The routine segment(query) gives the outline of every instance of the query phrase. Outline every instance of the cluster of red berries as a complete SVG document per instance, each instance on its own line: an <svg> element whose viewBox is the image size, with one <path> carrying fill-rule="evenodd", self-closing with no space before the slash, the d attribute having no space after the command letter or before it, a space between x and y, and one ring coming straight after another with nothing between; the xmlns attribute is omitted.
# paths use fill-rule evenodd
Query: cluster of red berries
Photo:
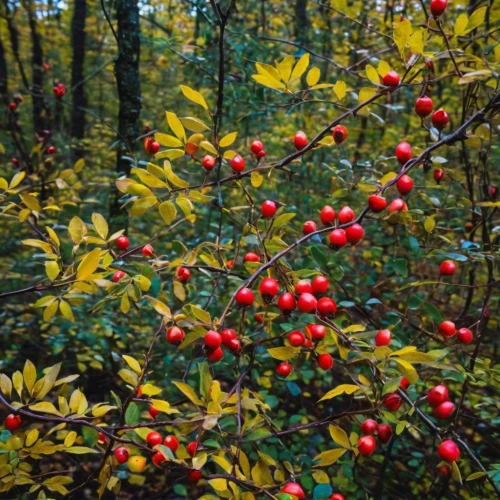
<svg viewBox="0 0 500 500"><path fill-rule="evenodd" d="M432 124L436 129L440 130L444 129L447 125L449 121L449 117L447 113L443 109L439 109L433 112L434 107L433 102L431 98L427 96L422 96L417 99L415 105L415 111L417 115L423 119L430 115L432 112L432 116L431 120Z"/></svg>
<svg viewBox="0 0 500 500"><path fill-rule="evenodd" d="M161 145L157 142L151 137L146 137L144 140L144 148L146 153L151 156L155 154L159 151Z"/></svg>
<svg viewBox="0 0 500 500"><path fill-rule="evenodd" d="M337 145L343 143L346 139L348 134L346 127L340 125L336 125L332 130L332 135L333 139ZM305 133L301 130L296 132L293 140L295 149L298 151L302 150L306 147L308 143L308 139Z"/></svg>
<svg viewBox="0 0 500 500"><path fill-rule="evenodd" d="M23 98L22 95L18 94L14 97L13 103L12 101L8 106L11 111L15 111L19 104L23 102Z"/></svg>
<svg viewBox="0 0 500 500"><path fill-rule="evenodd" d="M299 499L307 499L304 491L300 484L295 482L289 482L284 485L281 490L281 493L285 493L289 495L293 495L295 497ZM345 498L342 494L338 493L333 493L329 498L329 500L345 500Z"/></svg>
<svg viewBox="0 0 500 500"><path fill-rule="evenodd" d="M259 140L254 140L251 144L250 148L252 153L259 159L266 157L266 152L264 151L264 147L263 143Z"/></svg>
<svg viewBox="0 0 500 500"><path fill-rule="evenodd" d="M126 251L129 247L130 243L128 237L124 235L122 235L117 238L116 243L117 248L122 251ZM141 253L144 257L148 258L154 256L154 250L151 244L147 244L142 247ZM112 278L113 282L117 282L127 275L126 273L120 270L115 272ZM188 275L186 281L190 278L190 270L183 268L179 268L178 273L183 269L187 271ZM182 272L183 278L185 278L185 274ZM180 277L179 278L180 281L184 281Z"/></svg>
<svg viewBox="0 0 500 500"><path fill-rule="evenodd" d="M385 395L382 402L384 406L388 411L393 412L397 411L404 403L403 398L396 392ZM406 377L402 377L399 388L406 391L409 387L410 383Z"/></svg>
<svg viewBox="0 0 500 500"><path fill-rule="evenodd" d="M63 83L59 83L53 86L53 93L56 98L59 98L63 97L66 91L66 88L64 84Z"/></svg>
<svg viewBox="0 0 500 500"><path fill-rule="evenodd" d="M376 447L376 441L373 435L377 436L381 443L385 444L392 438L392 428L387 424L378 424L374 419L366 419L361 426L361 432L363 435L358 440L358 449L361 455L371 455L374 451Z"/></svg>
<svg viewBox="0 0 500 500"><path fill-rule="evenodd" d="M457 332L455 324L451 321L447 320L441 323L438 327L438 333L445 337L450 338L456 334L458 342L465 344L470 344L473 339L473 334L471 330L467 328L460 328Z"/></svg>
<svg viewBox="0 0 500 500"><path fill-rule="evenodd" d="M440 419L446 419L450 417L453 413L455 409L455 405L449 400L449 392L447 387L443 384L439 384L430 390L427 395L427 402L433 409L432 413L435 418Z"/></svg>

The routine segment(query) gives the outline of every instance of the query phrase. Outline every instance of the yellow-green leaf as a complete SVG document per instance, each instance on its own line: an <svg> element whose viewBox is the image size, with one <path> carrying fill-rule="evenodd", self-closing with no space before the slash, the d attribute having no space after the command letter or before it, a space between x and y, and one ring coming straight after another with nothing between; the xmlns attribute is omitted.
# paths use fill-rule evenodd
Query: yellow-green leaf
<svg viewBox="0 0 500 500"><path fill-rule="evenodd" d="M339 427L335 425L329 425L330 434L335 443L347 449L351 449L351 445L348 437L344 430Z"/></svg>
<svg viewBox="0 0 500 500"><path fill-rule="evenodd" d="M345 394L350 395L362 389L359 386L350 384L342 384L331 390L324 395L319 401L323 401L326 400L331 399L340 395Z"/></svg>
<svg viewBox="0 0 500 500"><path fill-rule="evenodd" d="M181 122L175 113L170 112L166 112L167 121L171 129L174 133L177 138L184 144L186 141L186 137L185 130Z"/></svg>
<svg viewBox="0 0 500 500"><path fill-rule="evenodd" d="M309 65L310 56L309 53L305 53L299 60L296 64L292 72L290 79L290 81L292 81L296 79L301 77L304 73Z"/></svg>
<svg viewBox="0 0 500 500"><path fill-rule="evenodd" d="M273 78L269 75L255 74L251 76L253 77L252 78L262 85L263 85L272 89L280 90L281 89L285 89L286 87L284 83Z"/></svg>
<svg viewBox="0 0 500 500"><path fill-rule="evenodd" d="M88 253L81 262L78 266L76 280L84 280L88 278L97 268L99 264L101 248L96 248Z"/></svg>
<svg viewBox="0 0 500 500"><path fill-rule="evenodd" d="M380 79L377 70L372 66L368 64L365 69L366 69L366 73L369 80L373 83L377 85L381 84L380 83Z"/></svg>
<svg viewBox="0 0 500 500"><path fill-rule="evenodd" d="M426 218L424 222L424 227L427 233L431 233L434 229L436 224L435 219L434 217L430 216Z"/></svg>
<svg viewBox="0 0 500 500"><path fill-rule="evenodd" d="M332 449L321 453L316 456L312 461L317 462L316 466L328 466L333 464L346 453L347 450L342 448L338 448L336 449Z"/></svg>
<svg viewBox="0 0 500 500"><path fill-rule="evenodd" d="M317 84L319 80L321 75L321 70L317 67L312 67L308 72L306 79L307 84L311 87Z"/></svg>
<svg viewBox="0 0 500 500"><path fill-rule="evenodd" d="M219 144L219 146L223 148L228 147L234 143L237 137L238 133L239 132L231 132L220 139Z"/></svg>
<svg viewBox="0 0 500 500"><path fill-rule="evenodd" d="M408 19L404 19L400 21L395 21L393 24L394 31L393 35L394 41L403 59L404 57L404 51L408 42L413 31L410 20Z"/></svg>
<svg viewBox="0 0 500 500"><path fill-rule="evenodd" d="M202 406L203 405L203 401L197 396L195 392L188 384L181 382L173 381L172 383L190 400L196 405L198 406Z"/></svg>
<svg viewBox="0 0 500 500"><path fill-rule="evenodd" d="M338 80L335 84L333 90L338 99L341 100L346 96L347 92L347 88L346 84L342 80Z"/></svg>
<svg viewBox="0 0 500 500"><path fill-rule="evenodd" d="M189 87L182 85L180 85L181 90L186 98L197 104L201 106L206 110L208 111L208 106L204 97L198 92L194 90Z"/></svg>
<svg viewBox="0 0 500 500"><path fill-rule="evenodd" d="M157 132L156 134L155 132L155 140L161 145L167 147L172 147L176 148L184 146L183 145L182 141L178 139L178 138L171 135Z"/></svg>
<svg viewBox="0 0 500 500"><path fill-rule="evenodd" d="M51 281L54 281L57 277L59 275L60 271L59 265L57 261L49 261L49 260L45 262L45 267L46 273L48 277Z"/></svg>
<svg viewBox="0 0 500 500"><path fill-rule="evenodd" d="M190 184L183 179L177 176L173 171L171 165L169 161L165 161L164 164L164 169L166 173L168 179L170 183L177 187L184 188L188 187L189 185Z"/></svg>
<svg viewBox="0 0 500 500"><path fill-rule="evenodd" d="M187 117L183 118L180 118L181 122L185 128L191 131L199 133L200 133L210 129L209 128L205 123L198 119L193 117Z"/></svg>
<svg viewBox="0 0 500 500"><path fill-rule="evenodd" d="M33 404L28 407L32 411L44 413L63 417L63 414L57 410L53 404L49 402L38 402L40 403Z"/></svg>
<svg viewBox="0 0 500 500"><path fill-rule="evenodd" d="M99 451L95 449L87 447L79 446L73 446L75 447L70 447L65 449L64 451L68 453L77 454L98 453L99 453Z"/></svg>
<svg viewBox="0 0 500 500"><path fill-rule="evenodd" d="M103 216L101 214L97 213L93 213L92 216L92 222L96 231L102 239L106 240L109 231L107 222Z"/></svg>
<svg viewBox="0 0 500 500"><path fill-rule="evenodd" d="M75 320L71 307L68 302L65 301L61 299L59 305L59 309L63 317L72 322L76 321Z"/></svg>
<svg viewBox="0 0 500 500"><path fill-rule="evenodd" d="M36 381L37 376L36 369L33 363L28 359L27 359L24 366L23 373L24 383L30 394L32 394L32 390Z"/></svg>
<svg viewBox="0 0 500 500"><path fill-rule="evenodd" d="M299 353L301 349L287 346L282 346L284 347L279 347L268 349L268 353L274 358L282 361L286 361L294 357Z"/></svg>
<svg viewBox="0 0 500 500"><path fill-rule="evenodd" d="M139 363L136 359L132 357L127 355L122 355L123 358L131 369L138 375L140 375L142 371L141 367Z"/></svg>

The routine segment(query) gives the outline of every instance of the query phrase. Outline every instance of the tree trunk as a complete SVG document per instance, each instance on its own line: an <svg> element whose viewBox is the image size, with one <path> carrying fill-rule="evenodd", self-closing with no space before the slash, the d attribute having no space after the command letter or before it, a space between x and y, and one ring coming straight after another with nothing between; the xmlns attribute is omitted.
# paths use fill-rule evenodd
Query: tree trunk
<svg viewBox="0 0 500 500"><path fill-rule="evenodd" d="M308 29L309 23L307 15L307 0L296 0L295 9L295 17L296 21L295 26L295 35L298 42L303 45L307 44L308 38Z"/></svg>
<svg viewBox="0 0 500 500"><path fill-rule="evenodd" d="M7 67L4 46L0 37L0 95L4 103L7 104L9 103L8 90Z"/></svg>
<svg viewBox="0 0 500 500"><path fill-rule="evenodd" d="M85 118L84 109L86 105L84 85L83 83L84 77L85 37L85 22L87 6L85 0L75 0L72 22L72 46L73 50L72 69L71 83L73 100L71 130L71 135L75 140L76 144L75 151L75 156L79 158L83 156L84 151L79 141L84 138L85 126Z"/></svg>

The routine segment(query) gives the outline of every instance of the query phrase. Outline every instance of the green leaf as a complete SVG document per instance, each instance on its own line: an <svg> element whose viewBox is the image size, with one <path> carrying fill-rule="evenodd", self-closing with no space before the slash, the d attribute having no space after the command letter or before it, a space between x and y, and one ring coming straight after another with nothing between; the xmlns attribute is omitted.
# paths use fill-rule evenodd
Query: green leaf
<svg viewBox="0 0 500 500"><path fill-rule="evenodd" d="M273 226L275 228L280 228L296 216L296 214L294 213L287 213L279 215L274 221Z"/></svg>
<svg viewBox="0 0 500 500"><path fill-rule="evenodd" d="M131 402L128 407L125 413L125 421L127 425L135 425L139 423L141 418L139 408L137 404L133 402Z"/></svg>
<svg viewBox="0 0 500 500"><path fill-rule="evenodd" d="M95 449L81 446L75 446L67 448L64 451L68 453L77 454L98 453L99 453L99 451Z"/></svg>

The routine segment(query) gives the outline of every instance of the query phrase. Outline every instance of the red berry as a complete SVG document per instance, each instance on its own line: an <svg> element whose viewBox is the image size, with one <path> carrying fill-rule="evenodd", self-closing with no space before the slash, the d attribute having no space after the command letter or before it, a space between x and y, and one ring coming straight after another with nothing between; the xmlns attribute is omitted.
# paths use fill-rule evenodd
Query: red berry
<svg viewBox="0 0 500 500"><path fill-rule="evenodd" d="M241 352L241 342L237 339L233 339L231 340L230 340L227 346L229 350L233 352L233 353L237 353L237 354Z"/></svg>
<svg viewBox="0 0 500 500"><path fill-rule="evenodd" d="M444 321L439 325L438 330L438 332L445 337L452 337L456 332L456 328L454 323L450 321Z"/></svg>
<svg viewBox="0 0 500 500"><path fill-rule="evenodd" d="M376 213L382 212L387 206L387 202L385 198L381 196L377 195L371 195L368 199L368 203L371 210Z"/></svg>
<svg viewBox="0 0 500 500"><path fill-rule="evenodd" d="M150 137L146 137L143 142L144 146L145 152L150 155L152 154L151 150L151 146L153 142L153 139Z"/></svg>
<svg viewBox="0 0 500 500"><path fill-rule="evenodd" d="M448 114L442 109L438 109L440 110L435 111L432 116L432 123L435 128L439 130L441 130L446 127L449 121L449 119Z"/></svg>
<svg viewBox="0 0 500 500"><path fill-rule="evenodd" d="M166 334L166 338L168 343L176 345L181 343L184 339L185 335L184 331L180 328L176 326L172 326L167 330Z"/></svg>
<svg viewBox="0 0 500 500"><path fill-rule="evenodd" d="M448 0L431 0L430 4L430 8L431 14L435 17L437 17L441 15L445 12L448 2Z"/></svg>
<svg viewBox="0 0 500 500"><path fill-rule="evenodd" d="M302 131L298 131L295 136L294 139L294 145L296 150L301 150L307 145L308 141L306 134Z"/></svg>
<svg viewBox="0 0 500 500"><path fill-rule="evenodd" d="M127 250L127 249L129 246L129 240L125 235L121 235L121 236L117 238L116 243L117 248L120 250Z"/></svg>
<svg viewBox="0 0 500 500"><path fill-rule="evenodd" d="M306 339L303 346L307 348L312 348L313 346L312 342L310 341L312 340Z"/></svg>
<svg viewBox="0 0 500 500"><path fill-rule="evenodd" d="M409 176L405 174L399 178L396 184L396 186L401 195L405 195L410 193L413 188L414 184L413 180Z"/></svg>
<svg viewBox="0 0 500 500"><path fill-rule="evenodd" d="M321 275L317 275L313 280L311 285L312 287L312 293L316 295L324 294L327 290L329 286L329 282L327 278Z"/></svg>
<svg viewBox="0 0 500 500"><path fill-rule="evenodd" d="M469 329L465 328L462 328L458 330L457 335L457 341L463 344L468 344L472 342L473 338L473 334Z"/></svg>
<svg viewBox="0 0 500 500"><path fill-rule="evenodd" d="M411 385L410 384L409 380L405 377L403 376L400 383L400 388L404 390L409 389L407 388Z"/></svg>
<svg viewBox="0 0 500 500"><path fill-rule="evenodd" d="M371 455L374 451L376 447L376 442L374 437L372 436L363 436L359 438L358 443L358 449L360 454L365 455Z"/></svg>
<svg viewBox="0 0 500 500"><path fill-rule="evenodd" d="M438 406L434 408L433 412L433 416L438 419L446 419L450 417L453 413L455 409L455 405L451 402L449 401L445 401Z"/></svg>
<svg viewBox="0 0 500 500"><path fill-rule="evenodd" d="M376 421L372 419L366 419L361 426L361 432L366 435L370 435L377 434L378 432L378 427L379 427Z"/></svg>
<svg viewBox="0 0 500 500"><path fill-rule="evenodd" d="M343 229L335 229L329 234L330 245L333 249L337 249L342 247L346 245L347 243L347 238L346 231Z"/></svg>
<svg viewBox="0 0 500 500"><path fill-rule="evenodd" d="M6 418L4 422L4 425L6 429L12 432L16 430L21 427L22 423L22 418L18 415L13 414L9 414Z"/></svg>
<svg viewBox="0 0 500 500"><path fill-rule="evenodd" d="M129 451L123 446L118 446L114 451L114 455L118 463L121 464L127 462L129 455Z"/></svg>
<svg viewBox="0 0 500 500"><path fill-rule="evenodd" d="M262 217L269 218L273 217L277 210L277 207L275 202L268 200L267 200L262 203L261 208Z"/></svg>
<svg viewBox="0 0 500 500"><path fill-rule="evenodd" d="M437 169L435 171L434 169L433 177L438 185L444 176L444 171L441 169Z"/></svg>
<svg viewBox="0 0 500 500"><path fill-rule="evenodd" d="M260 140L256 140L252 142L251 145L250 150L251 148L252 153L256 154L256 155L262 151L264 147L262 142Z"/></svg>
<svg viewBox="0 0 500 500"><path fill-rule="evenodd" d="M326 334L326 328L324 325L318 324L307 325L307 330L312 338L316 340L320 340L324 338Z"/></svg>
<svg viewBox="0 0 500 500"><path fill-rule="evenodd" d="M147 244L142 248L142 255L145 257L150 257L154 255L154 250L152 246L153 245Z"/></svg>
<svg viewBox="0 0 500 500"><path fill-rule="evenodd" d="M403 165L412 159L412 151L411 147L409 143L405 141L399 143L397 147L396 146L395 154L400 164Z"/></svg>
<svg viewBox="0 0 500 500"><path fill-rule="evenodd" d="M402 406L403 402L402 398L397 394L395 393L390 393L392 394L387 394L384 398L383 403L386 408L390 411L392 412L396 411Z"/></svg>
<svg viewBox="0 0 500 500"><path fill-rule="evenodd" d="M416 114L422 118L424 118L431 114L433 110L433 102L431 98L426 96L418 98L415 104L415 110Z"/></svg>
<svg viewBox="0 0 500 500"><path fill-rule="evenodd" d="M163 439L160 433L153 431L147 434L146 440L147 444L151 447L153 447L163 442Z"/></svg>
<svg viewBox="0 0 500 500"><path fill-rule="evenodd" d="M188 472L188 479L190 483L195 484L199 482L202 478L202 474L201 471L197 470L192 470Z"/></svg>
<svg viewBox="0 0 500 500"><path fill-rule="evenodd" d="M266 302L270 302L279 292L279 285L277 281L273 278L267 278L263 279L259 287L259 291L262 296Z"/></svg>
<svg viewBox="0 0 500 500"><path fill-rule="evenodd" d="M331 495L330 500L345 500L344 496L340 494L336 493Z"/></svg>
<svg viewBox="0 0 500 500"><path fill-rule="evenodd" d="M392 338L392 334L390 330L386 329L385 329L378 332L375 338L375 344L377 347L384 346L388 346L390 343Z"/></svg>
<svg viewBox="0 0 500 500"><path fill-rule="evenodd" d="M44 62L43 67L44 71L49 71L50 69L50 68L49 64L45 63Z"/></svg>
<svg viewBox="0 0 500 500"><path fill-rule="evenodd" d="M387 424L380 424L378 428L378 437L380 441L384 444L388 442L391 438L392 434L392 430L390 426Z"/></svg>
<svg viewBox="0 0 500 500"><path fill-rule="evenodd" d="M396 71L392 70L387 73L387 74L383 76L382 81L383 85L391 87L394 87L400 84L400 77L398 73Z"/></svg>
<svg viewBox="0 0 500 500"><path fill-rule="evenodd" d="M158 142L154 141L153 141L150 146L150 150L153 155L157 153L158 152L160 148L160 144Z"/></svg>
<svg viewBox="0 0 500 500"><path fill-rule="evenodd" d="M151 417L154 419L160 412L154 405L150 404L149 406L149 410L148 410Z"/></svg>
<svg viewBox="0 0 500 500"><path fill-rule="evenodd" d="M347 241L354 245L361 241L364 236L364 231L363 227L359 224L356 223L346 228L346 233Z"/></svg>
<svg viewBox="0 0 500 500"><path fill-rule="evenodd" d="M179 445L179 441L176 437L172 435L169 435L165 437L163 444L167 447L174 453L177 449Z"/></svg>
<svg viewBox="0 0 500 500"><path fill-rule="evenodd" d="M326 225L332 224L335 218L335 210L329 205L325 205L322 209L320 213L320 219L323 224Z"/></svg>
<svg viewBox="0 0 500 500"><path fill-rule="evenodd" d="M53 146L49 146L46 150L47 154L52 155L56 154L55 153L55 147Z"/></svg>
<svg viewBox="0 0 500 500"><path fill-rule="evenodd" d="M295 310L297 305L296 300L293 294L289 292L284 292L278 299L277 303L278 307L285 315L289 314Z"/></svg>
<svg viewBox="0 0 500 500"><path fill-rule="evenodd" d="M292 347L299 347L304 344L305 338L304 334L302 332L298 331L293 331L289 334L288 338L289 342Z"/></svg>
<svg viewBox="0 0 500 500"><path fill-rule="evenodd" d="M299 499L305 499L306 497L304 492L302 488L298 483L290 482L285 485L281 490L282 493L286 493L292 495L293 495Z"/></svg>
<svg viewBox="0 0 500 500"><path fill-rule="evenodd" d="M317 304L317 300L312 294L308 293L302 293L299 297L297 305L300 311L304 313L310 313L316 310Z"/></svg>
<svg viewBox="0 0 500 500"><path fill-rule="evenodd" d="M189 281L191 274L190 270L189 269L184 267L180 267L177 271L177 276L179 280L181 283L185 283Z"/></svg>
<svg viewBox="0 0 500 500"><path fill-rule="evenodd" d="M460 456L460 451L458 447L454 441L450 440L445 440L438 446L437 450L440 457L443 460L451 463L457 460Z"/></svg>
<svg viewBox="0 0 500 500"><path fill-rule="evenodd" d="M441 476L447 477L451 475L452 470L450 466L445 464L443 464L438 467L438 474Z"/></svg>
<svg viewBox="0 0 500 500"><path fill-rule="evenodd" d="M221 334L222 343L223 345L228 346L231 340L237 339L237 334L234 330L230 329L225 329L223 330L222 330L220 336Z"/></svg>
<svg viewBox="0 0 500 500"><path fill-rule="evenodd" d="M303 234L306 235L310 234L316 231L317 229L316 223L313 221L306 221L303 225Z"/></svg>
<svg viewBox="0 0 500 500"><path fill-rule="evenodd" d="M296 294L311 293L313 292L312 286L309 280L301 280L294 286Z"/></svg>
<svg viewBox="0 0 500 500"><path fill-rule="evenodd" d="M337 125L337 126L333 128L332 133L333 138L336 144L338 145L345 141L347 137L347 130L344 126L340 125Z"/></svg>
<svg viewBox="0 0 500 500"><path fill-rule="evenodd" d="M10 110L14 111L17 107L17 104L14 102L9 103L9 106L8 106Z"/></svg>
<svg viewBox="0 0 500 500"><path fill-rule="evenodd" d="M443 384L439 384L430 390L427 395L427 401L430 406L434 408L442 404L443 402L448 401L449 397L449 392L447 387Z"/></svg>
<svg viewBox="0 0 500 500"><path fill-rule="evenodd" d="M279 364L276 370L276 373L280 376L284 378L287 378L290 374L292 370L291 366L288 362L284 362L280 364Z"/></svg>
<svg viewBox="0 0 500 500"><path fill-rule="evenodd" d="M329 317L335 315L337 308L336 302L332 299L327 297L322 297L317 303L317 310L320 316Z"/></svg>
<svg viewBox="0 0 500 500"><path fill-rule="evenodd" d="M456 270L456 265L454 261L450 260L445 260L440 264L440 268L439 268L441 277L442 276L453 276Z"/></svg>
<svg viewBox="0 0 500 500"><path fill-rule="evenodd" d="M11 161L13 164L17 166L19 164L19 160L16 158L12 158Z"/></svg>
<svg viewBox="0 0 500 500"><path fill-rule="evenodd" d="M208 354L207 359L212 363L216 363L220 361L223 358L224 354L223 350L219 347L218 347Z"/></svg>
<svg viewBox="0 0 500 500"><path fill-rule="evenodd" d="M254 301L254 296L253 292L249 289L247 288L242 288L236 295L235 300L238 305L246 307L252 305Z"/></svg>
<svg viewBox="0 0 500 500"><path fill-rule="evenodd" d="M404 200L398 198L394 200L390 203L388 211L389 211L389 214L393 214L391 213L396 212L408 211L408 207Z"/></svg>
<svg viewBox="0 0 500 500"><path fill-rule="evenodd" d="M255 321L259 323L263 323L264 321L264 317L260 314L255 314L254 317Z"/></svg>
<svg viewBox="0 0 500 500"><path fill-rule="evenodd" d="M196 455L198 444L196 441L191 441L186 447L187 450L190 456L194 457Z"/></svg>
<svg viewBox="0 0 500 500"><path fill-rule="evenodd" d="M320 367L324 370L328 370L332 368L334 363L333 359L330 354L326 353L323 353L318 356L318 363Z"/></svg>
<svg viewBox="0 0 500 500"><path fill-rule="evenodd" d="M257 157L258 159L266 157L267 155L265 151L260 151L257 155Z"/></svg>
<svg viewBox="0 0 500 500"><path fill-rule="evenodd" d="M260 256L255 253L251 252L248 252L245 256L243 260L245 262L259 262L261 261Z"/></svg>
<svg viewBox="0 0 500 500"><path fill-rule="evenodd" d="M219 348L222 344L222 339L221 334L213 330L208 330L210 331L207 331L204 337L204 342L207 347L213 350Z"/></svg>
<svg viewBox="0 0 500 500"><path fill-rule="evenodd" d="M355 214L353 210L348 206L344 206L339 212L337 216L338 220L339 220L340 224L346 224L355 220Z"/></svg>
<svg viewBox="0 0 500 500"><path fill-rule="evenodd" d="M158 452L157 452L153 455L152 460L153 464L158 467L166 460L162 453Z"/></svg>
<svg viewBox="0 0 500 500"><path fill-rule="evenodd" d="M215 167L216 163L216 158L213 157L209 155L207 155L203 158L202 163L202 167L208 171L210 171Z"/></svg>
<svg viewBox="0 0 500 500"><path fill-rule="evenodd" d="M119 281L124 277L126 276L126 273L122 271L116 271L114 274L112 279L115 283Z"/></svg>
<svg viewBox="0 0 500 500"><path fill-rule="evenodd" d="M245 167L245 161L240 155L236 155L232 158L231 163L231 167L234 172L238 173L243 171Z"/></svg>

